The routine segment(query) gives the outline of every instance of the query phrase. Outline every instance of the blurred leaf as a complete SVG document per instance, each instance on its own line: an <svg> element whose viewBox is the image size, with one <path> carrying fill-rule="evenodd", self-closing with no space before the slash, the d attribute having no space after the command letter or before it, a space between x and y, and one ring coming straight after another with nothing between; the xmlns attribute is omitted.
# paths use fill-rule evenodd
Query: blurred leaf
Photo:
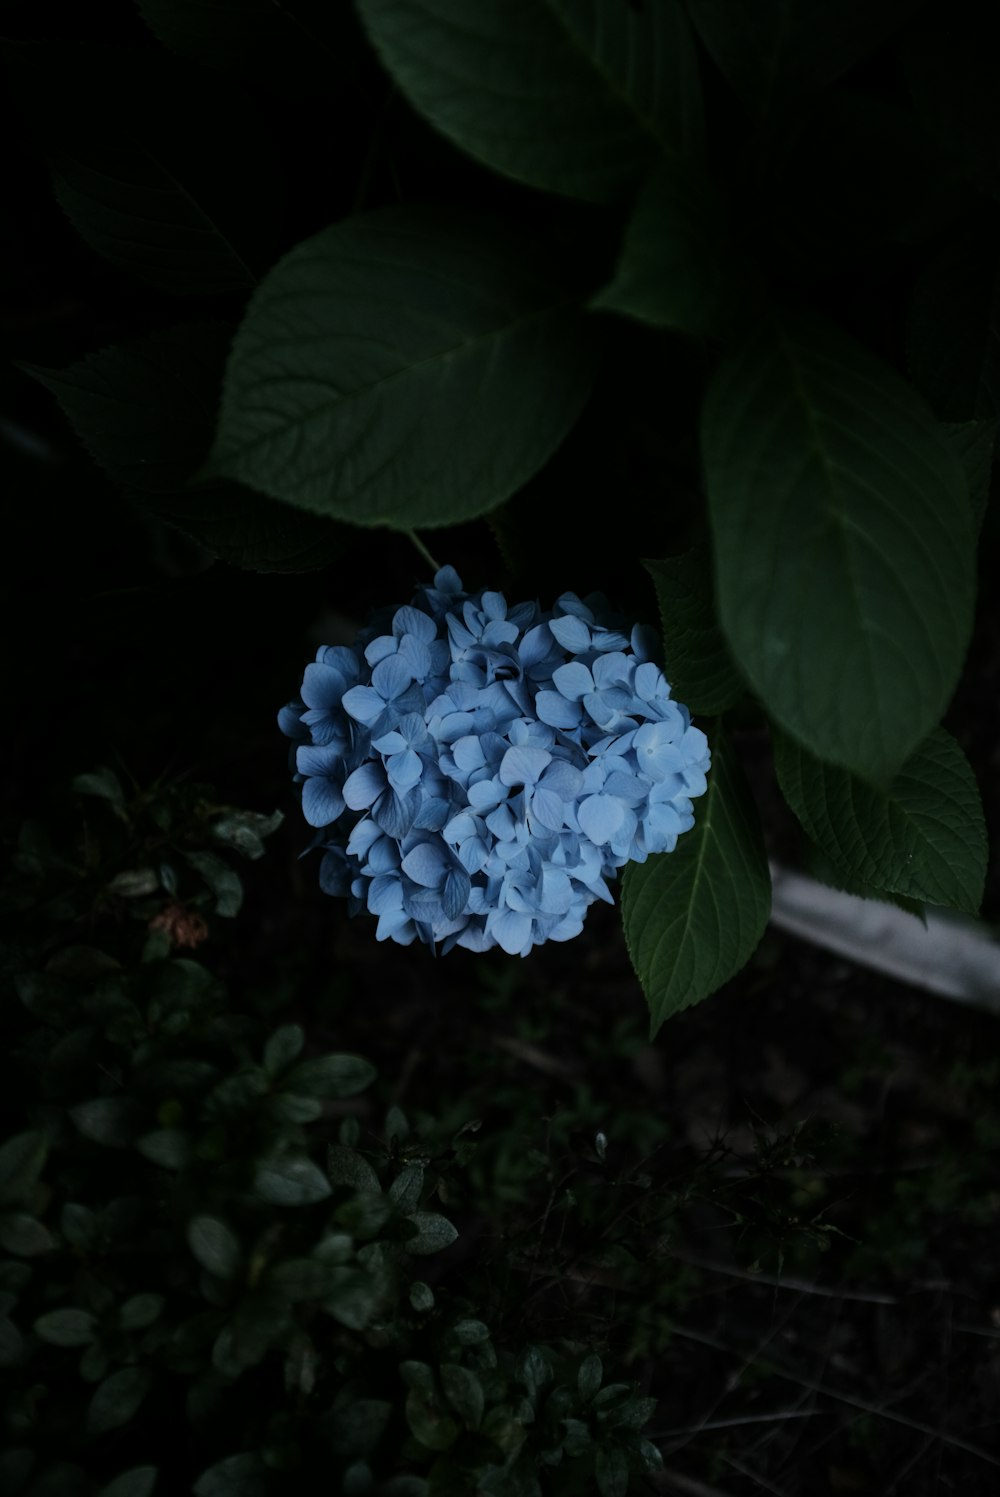
<svg viewBox="0 0 1000 1497"><path fill-rule="evenodd" d="M45 1164L48 1151L48 1140L42 1132L26 1131L7 1139L0 1148L0 1205L6 1206L29 1203Z"/></svg>
<svg viewBox="0 0 1000 1497"><path fill-rule="evenodd" d="M342 1324L353 1330L365 1330L383 1300L383 1287L361 1269L345 1269L334 1270L337 1281L325 1302L324 1309Z"/></svg>
<svg viewBox="0 0 1000 1497"><path fill-rule="evenodd" d="M237 811L216 820L212 826L213 839L231 847L253 861L262 857L266 850L263 839L273 834L284 821L283 812L275 811L269 816L243 811Z"/></svg>
<svg viewBox="0 0 1000 1497"><path fill-rule="evenodd" d="M281 197L273 150L259 115L242 96L157 52L72 43L6 42L3 48L16 101L36 133L49 160L58 203L90 247L125 271L166 292L207 294L250 287L273 254Z"/></svg>
<svg viewBox="0 0 1000 1497"><path fill-rule="evenodd" d="M529 1345L522 1350L517 1359L515 1376L527 1391L532 1403L536 1402L539 1392L553 1380L552 1366L543 1351L537 1346Z"/></svg>
<svg viewBox="0 0 1000 1497"><path fill-rule="evenodd" d="M884 794L846 772L821 763L782 732L773 734L775 768L783 794L810 837L833 862L849 876L873 887L924 902L976 914L982 898L987 862L986 828L975 776L957 743L942 729L938 729L911 755Z"/></svg>
<svg viewBox="0 0 1000 1497"><path fill-rule="evenodd" d="M64 1308L47 1312L34 1321L34 1330L41 1339L51 1344L64 1347L75 1347L87 1345L94 1340L97 1328L96 1317L89 1312L73 1308Z"/></svg>
<svg viewBox="0 0 1000 1497"><path fill-rule="evenodd" d="M231 918L237 915L242 905L243 889L239 875L214 854L203 852L186 852L182 855L199 873L215 896L215 911L220 917Z"/></svg>
<svg viewBox="0 0 1000 1497"><path fill-rule="evenodd" d="M435 526L473 518L500 504L546 462L574 423L589 390L595 366L594 334L575 302L571 270L509 223L451 210L403 205L349 218L300 243L266 278L252 300L234 343L226 374L217 438L204 478L228 476L303 509L362 525Z"/></svg>
<svg viewBox="0 0 1000 1497"><path fill-rule="evenodd" d="M266 1044L263 1056L264 1068L271 1078L275 1078L296 1060L301 1052L305 1042L305 1033L300 1025L290 1024L281 1027L270 1036Z"/></svg>
<svg viewBox="0 0 1000 1497"><path fill-rule="evenodd" d="M596 1453L595 1472L598 1490L602 1497L626 1497L629 1484L627 1460L623 1450L616 1446L600 1446Z"/></svg>
<svg viewBox="0 0 1000 1497"><path fill-rule="evenodd" d="M248 1452L230 1456L206 1469L194 1484L193 1491L196 1497L266 1497L268 1489L267 1478L267 1468L255 1453Z"/></svg>
<svg viewBox="0 0 1000 1497"><path fill-rule="evenodd" d="M122 1097L105 1097L81 1103L69 1109L69 1114L81 1134L95 1142L108 1147L127 1148L131 1142L131 1122L133 1107L130 1099Z"/></svg>
<svg viewBox="0 0 1000 1497"><path fill-rule="evenodd" d="M428 1449L435 1451L448 1450L458 1437L459 1427L455 1420L445 1413L436 1400L412 1388L407 1395L405 1405L406 1420L412 1433L419 1442Z"/></svg>
<svg viewBox="0 0 1000 1497"><path fill-rule="evenodd" d="M54 1245L50 1232L40 1221L25 1213L1 1213L0 1218L0 1245L6 1252L21 1256L34 1256L51 1250Z"/></svg>
<svg viewBox="0 0 1000 1497"><path fill-rule="evenodd" d="M136 1139L136 1149L149 1161L169 1170L180 1170L186 1168L192 1157L192 1142L190 1136L180 1129L161 1129L152 1131Z"/></svg>
<svg viewBox="0 0 1000 1497"><path fill-rule="evenodd" d="M440 1251L451 1245L458 1237L458 1231L449 1220L440 1214L428 1212L415 1212L405 1218L418 1228L416 1235L408 1238L404 1244L405 1250L412 1255L429 1255Z"/></svg>
<svg viewBox="0 0 1000 1497"><path fill-rule="evenodd" d="M658 153L697 154L702 144L703 123L697 55L684 11L676 0L663 0L640 8L610 0L478 0L473 26L464 0L436 0L432 8L421 0L358 0L360 16L384 65L414 107L455 144L492 168L536 187L600 202L618 196Z"/></svg>
<svg viewBox="0 0 1000 1497"><path fill-rule="evenodd" d="M813 314L790 314L782 322L765 323L728 352L712 381L702 414L702 448L714 541L719 617L734 657L772 716L815 753L872 780L887 780L938 721L956 684L970 633L975 580L971 511L961 468L940 429L909 386L865 348Z"/></svg>
<svg viewBox="0 0 1000 1497"><path fill-rule="evenodd" d="M419 1313L427 1313L434 1308L435 1298L431 1288L421 1281L414 1281L411 1285L409 1291L409 1297L412 1308Z"/></svg>
<svg viewBox="0 0 1000 1497"><path fill-rule="evenodd" d="M282 1085L290 1092L332 1100L354 1096L369 1086L377 1075L375 1067L362 1057L346 1054L333 1054L302 1062L283 1079Z"/></svg>
<svg viewBox="0 0 1000 1497"><path fill-rule="evenodd" d="M730 252L729 231L722 202L708 178L685 163L669 162L659 167L641 189L627 223L615 275L589 302L591 308L621 313L659 327L699 336L717 333L725 326L743 289L741 274Z"/></svg>
<svg viewBox="0 0 1000 1497"><path fill-rule="evenodd" d="M103 767L95 771L78 775L73 779L72 788L76 793L108 800L116 814L122 819L126 819L126 810L124 792L118 777L111 769Z"/></svg>
<svg viewBox="0 0 1000 1497"><path fill-rule="evenodd" d="M121 1427L131 1420L149 1391L152 1381L152 1374L149 1369L137 1366L126 1366L113 1373L98 1386L89 1404L86 1421L88 1434L101 1434Z"/></svg>
<svg viewBox="0 0 1000 1497"><path fill-rule="evenodd" d="M709 54L738 95L761 115L776 113L790 101L808 97L829 84L884 43L900 28L922 0L810 0L807 5L794 0L754 0L751 6L740 0L686 0L688 12Z"/></svg>
<svg viewBox="0 0 1000 1497"><path fill-rule="evenodd" d="M355 1150L339 1144L329 1144L327 1152L327 1175L331 1185L346 1185L376 1194L381 1192L381 1185L377 1174L367 1160Z"/></svg>
<svg viewBox="0 0 1000 1497"><path fill-rule="evenodd" d="M695 826L681 836L673 852L650 856L644 864L630 863L624 877L621 896L622 919L630 957L648 1002L653 1036L666 1019L715 992L744 966L760 941L769 919L771 900L770 874L757 812L734 751L719 731L714 738L707 793L696 803Z"/></svg>
<svg viewBox="0 0 1000 1497"><path fill-rule="evenodd" d="M217 1217L199 1216L188 1222L187 1239L192 1252L202 1267L223 1280L233 1279L237 1274L242 1260L242 1249L238 1238L229 1226Z"/></svg>
<svg viewBox="0 0 1000 1497"><path fill-rule="evenodd" d="M133 1468L120 1474L100 1490L98 1497L151 1497L157 1482L158 1468L154 1466L144 1466Z"/></svg>
<svg viewBox="0 0 1000 1497"><path fill-rule="evenodd" d="M268 1272L267 1285L291 1301L309 1300L319 1300L329 1293L331 1281L331 1267L327 1264L312 1258L288 1259L273 1266Z"/></svg>
<svg viewBox="0 0 1000 1497"><path fill-rule="evenodd" d="M8 1368L14 1366L21 1360L24 1345L22 1334L16 1325L6 1315L0 1315L0 1368Z"/></svg>
<svg viewBox="0 0 1000 1497"><path fill-rule="evenodd" d="M461 1345L465 1346L482 1345L490 1340L489 1328L482 1321L475 1319L464 1319L455 1323L452 1329L452 1334Z"/></svg>
<svg viewBox="0 0 1000 1497"><path fill-rule="evenodd" d="M126 1300L119 1311L119 1323L123 1329L130 1330L144 1329L155 1322L161 1314L165 1303L163 1294L149 1292L135 1295Z"/></svg>
<svg viewBox="0 0 1000 1497"><path fill-rule="evenodd" d="M220 482L187 489L187 482L209 451L231 330L222 323L181 324L94 353L60 371L20 366L52 392L88 453L142 506L199 543L224 562L262 572L303 571L323 566L346 549L350 534L331 521L292 510L235 483ZM214 834L231 845L236 834L252 845L273 830L274 817L247 822L248 812L215 823ZM243 831L232 831L237 818Z"/></svg>
<svg viewBox="0 0 1000 1497"><path fill-rule="evenodd" d="M711 557L706 547L699 545L683 555L642 563L654 581L662 620L664 669L674 697L696 714L718 715L735 705L745 693L745 687L733 662L715 612Z"/></svg>
<svg viewBox="0 0 1000 1497"><path fill-rule="evenodd" d="M353 1399L341 1409L334 1410L331 1414L331 1443L337 1454L348 1457L370 1455L374 1453L385 1432L394 1407L388 1400L370 1399Z"/></svg>
<svg viewBox="0 0 1000 1497"><path fill-rule="evenodd" d="M258 1167L254 1183L254 1192L258 1199L275 1205L291 1206L312 1204L330 1196L330 1186L322 1171L306 1157L290 1157L271 1161Z"/></svg>
<svg viewBox="0 0 1000 1497"><path fill-rule="evenodd" d="M580 1364L577 1380L577 1387L580 1399L585 1403L589 1402L599 1390L603 1377L603 1365L600 1356L595 1353L590 1353Z"/></svg>
<svg viewBox="0 0 1000 1497"><path fill-rule="evenodd" d="M457 1363L442 1363L440 1370L441 1380L445 1395L452 1408L469 1428L477 1429L482 1421L485 1404L484 1390L479 1378L474 1372Z"/></svg>

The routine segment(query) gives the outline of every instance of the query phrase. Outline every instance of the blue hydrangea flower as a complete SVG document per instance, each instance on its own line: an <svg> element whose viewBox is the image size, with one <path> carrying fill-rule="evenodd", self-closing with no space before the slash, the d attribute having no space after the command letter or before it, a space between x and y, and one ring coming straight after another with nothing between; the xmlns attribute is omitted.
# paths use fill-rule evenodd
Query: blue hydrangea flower
<svg viewBox="0 0 1000 1497"><path fill-rule="evenodd" d="M609 886L625 863L675 849L678 837L694 824L692 801L705 792L710 759L707 741L652 660L656 636L638 626L626 634L600 622L600 601L565 593L548 613L532 602L510 607L499 591L466 594L454 569L445 566L411 603L360 634L353 647L323 647L305 671L299 698L279 712L279 726L289 739L305 817L323 851L320 887L377 916L377 937L405 944L418 940L444 952L457 945L480 952L495 946L522 956L545 940L567 940L580 933L587 909L596 899L613 902Z"/></svg>

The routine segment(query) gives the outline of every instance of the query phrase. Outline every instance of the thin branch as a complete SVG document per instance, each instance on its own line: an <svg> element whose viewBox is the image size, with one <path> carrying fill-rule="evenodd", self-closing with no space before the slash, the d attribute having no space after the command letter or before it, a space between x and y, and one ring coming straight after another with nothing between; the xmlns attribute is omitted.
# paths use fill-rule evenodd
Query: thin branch
<svg viewBox="0 0 1000 1497"><path fill-rule="evenodd" d="M423 559L432 569L435 574L441 567L415 530L409 529L404 532Z"/></svg>

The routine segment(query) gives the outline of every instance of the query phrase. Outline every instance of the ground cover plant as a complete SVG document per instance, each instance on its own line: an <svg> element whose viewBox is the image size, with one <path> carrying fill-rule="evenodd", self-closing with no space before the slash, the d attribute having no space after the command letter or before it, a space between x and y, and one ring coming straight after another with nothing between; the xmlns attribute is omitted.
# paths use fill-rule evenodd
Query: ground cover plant
<svg viewBox="0 0 1000 1497"><path fill-rule="evenodd" d="M22 1497L343 1490L346 1494L992 1490L997 1462L996 1023L831 963L769 930L771 857L871 898L995 921L999 631L995 588L997 115L990 63L999 23L970 4L804 0L355 0L118 0L95 11L37 0L2 8L10 173L3 392L5 689L15 726L4 739L5 1123L0 1185L5 1415L0 1483Z"/></svg>

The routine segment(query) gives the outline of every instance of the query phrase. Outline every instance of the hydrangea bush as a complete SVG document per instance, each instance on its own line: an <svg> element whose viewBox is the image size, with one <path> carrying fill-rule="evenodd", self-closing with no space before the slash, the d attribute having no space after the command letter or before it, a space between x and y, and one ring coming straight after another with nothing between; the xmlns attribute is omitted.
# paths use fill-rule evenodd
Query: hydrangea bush
<svg viewBox="0 0 1000 1497"><path fill-rule="evenodd" d="M599 622L601 600L564 593L549 612L532 601L510 607L500 591L465 592L454 568L446 567L406 605L359 633L354 646L323 646L305 672L299 698L279 713L280 727L294 740L293 759L305 816L325 851L319 875L323 889L378 917L377 938L483 951L495 946L523 956L545 940L565 941L580 933L588 907L597 899L613 902L608 885L625 863L675 849L678 837L694 825L692 800L705 792L710 756L707 742L651 657L656 637L638 624L628 634Z"/></svg>

